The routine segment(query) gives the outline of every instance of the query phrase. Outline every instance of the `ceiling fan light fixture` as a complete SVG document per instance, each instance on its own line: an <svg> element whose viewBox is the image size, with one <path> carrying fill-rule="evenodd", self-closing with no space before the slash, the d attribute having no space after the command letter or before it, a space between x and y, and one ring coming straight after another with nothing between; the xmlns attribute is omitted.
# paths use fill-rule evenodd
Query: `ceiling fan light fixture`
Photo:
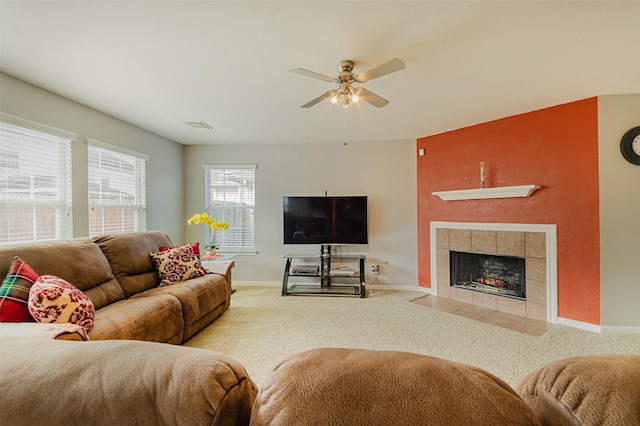
<svg viewBox="0 0 640 426"><path fill-rule="evenodd" d="M356 103L359 101L359 97L356 92L357 89L354 89L350 84L348 87L348 96L352 99L350 100Z"/></svg>

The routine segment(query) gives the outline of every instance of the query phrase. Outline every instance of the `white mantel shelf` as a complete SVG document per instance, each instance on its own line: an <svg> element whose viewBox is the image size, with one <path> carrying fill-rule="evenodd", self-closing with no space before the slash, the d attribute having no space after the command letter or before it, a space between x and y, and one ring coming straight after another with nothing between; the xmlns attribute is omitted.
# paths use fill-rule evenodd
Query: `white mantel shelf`
<svg viewBox="0 0 640 426"><path fill-rule="evenodd" d="M433 192L432 194L437 196L445 201L481 199L504 198L528 197L535 191L541 187L539 185L529 184L531 185L526 185L499 187L458 190Z"/></svg>

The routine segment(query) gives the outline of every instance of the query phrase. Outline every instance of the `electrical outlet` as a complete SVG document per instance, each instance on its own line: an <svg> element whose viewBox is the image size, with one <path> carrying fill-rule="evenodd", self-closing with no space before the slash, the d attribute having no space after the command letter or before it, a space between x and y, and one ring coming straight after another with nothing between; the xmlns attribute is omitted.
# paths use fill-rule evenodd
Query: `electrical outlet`
<svg viewBox="0 0 640 426"><path fill-rule="evenodd" d="M379 274L380 270L380 268L379 264L373 263L375 264L371 264L370 267L371 272L375 275Z"/></svg>

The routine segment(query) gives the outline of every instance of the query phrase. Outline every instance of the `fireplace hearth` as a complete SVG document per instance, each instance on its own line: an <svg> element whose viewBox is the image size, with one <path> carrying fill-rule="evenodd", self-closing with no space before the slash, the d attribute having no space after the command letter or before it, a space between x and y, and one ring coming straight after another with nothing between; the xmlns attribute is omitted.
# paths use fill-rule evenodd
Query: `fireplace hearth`
<svg viewBox="0 0 640 426"><path fill-rule="evenodd" d="M525 257L498 255L450 250L450 278L451 286L522 300L526 300L526 292Z"/></svg>

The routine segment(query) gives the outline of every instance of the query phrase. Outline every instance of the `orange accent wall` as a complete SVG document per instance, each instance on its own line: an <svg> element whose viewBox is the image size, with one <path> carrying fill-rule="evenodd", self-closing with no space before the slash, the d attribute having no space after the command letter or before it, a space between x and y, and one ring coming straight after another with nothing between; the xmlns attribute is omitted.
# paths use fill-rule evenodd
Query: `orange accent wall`
<svg viewBox="0 0 640 426"><path fill-rule="evenodd" d="M416 148L424 149L425 155L417 157L418 225L418 252L419 282L421 286L430 287L430 221L557 224L558 256L558 317L594 324L600 324L600 258L598 152L598 122L597 97L582 100L418 139ZM485 161L487 187L533 184L543 186L529 198L444 201L433 195L434 191L476 188L480 187L479 162Z"/></svg>

